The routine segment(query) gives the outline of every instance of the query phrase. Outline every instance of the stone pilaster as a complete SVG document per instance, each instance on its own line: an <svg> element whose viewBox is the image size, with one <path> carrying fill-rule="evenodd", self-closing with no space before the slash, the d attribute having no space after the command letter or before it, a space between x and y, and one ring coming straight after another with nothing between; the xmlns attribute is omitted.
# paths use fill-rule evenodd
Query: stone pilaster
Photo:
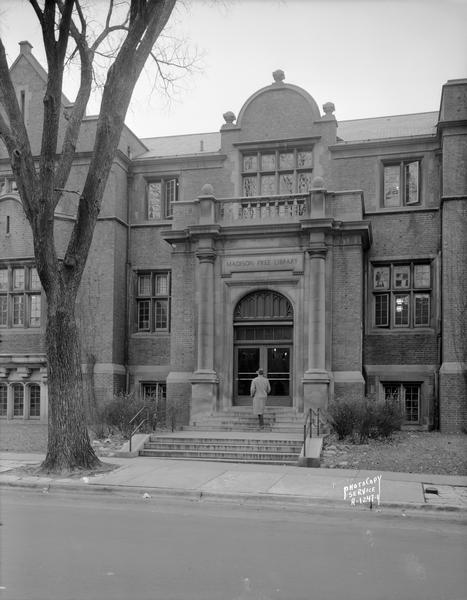
<svg viewBox="0 0 467 600"><path fill-rule="evenodd" d="M198 309L198 332L197 355L197 368L193 375L192 382L192 394L191 417L192 421L202 414L211 414L216 407L218 388L218 378L214 368L214 264L216 257L214 249L207 244L201 244L209 240L200 240L200 246L196 254L199 262L198 269L199 300Z"/></svg>
<svg viewBox="0 0 467 600"><path fill-rule="evenodd" d="M304 397L304 407L305 411L309 408L327 408L330 378L325 364L326 342L326 315L325 294L326 290L325 277L327 248L323 242L313 242L308 249L309 258L308 321L308 367L303 377Z"/></svg>

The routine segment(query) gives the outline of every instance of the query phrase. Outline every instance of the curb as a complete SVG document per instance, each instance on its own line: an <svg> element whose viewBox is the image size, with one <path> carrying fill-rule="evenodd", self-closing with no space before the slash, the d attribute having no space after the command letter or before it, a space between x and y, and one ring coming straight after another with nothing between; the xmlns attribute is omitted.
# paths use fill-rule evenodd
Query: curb
<svg viewBox="0 0 467 600"><path fill-rule="evenodd" d="M292 506L303 509L318 505L323 508L347 510L352 511L356 509L343 500L282 494L236 493L225 493L191 490L183 490L176 488L161 488L115 485L75 483L73 482L27 481L19 479L8 481L0 481L0 488L13 488L42 490L45 494L54 491L75 492L97 494L109 493L115 496L131 497L149 494L149 499L157 497L176 498L194 501L228 502L245 505L259 506ZM393 502L391 503L382 503L373 510L369 509L367 505L362 506L360 510L377 513L382 510L389 510L416 511L425 515L438 514L467 515L467 509L453 505L438 505L418 504L403 502Z"/></svg>

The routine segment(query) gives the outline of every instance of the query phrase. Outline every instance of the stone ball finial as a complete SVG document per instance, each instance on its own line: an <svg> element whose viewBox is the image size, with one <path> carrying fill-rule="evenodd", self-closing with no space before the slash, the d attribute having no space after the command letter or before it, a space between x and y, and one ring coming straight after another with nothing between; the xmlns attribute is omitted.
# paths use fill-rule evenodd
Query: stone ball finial
<svg viewBox="0 0 467 600"><path fill-rule="evenodd" d="M224 119L227 124L233 124L233 123L236 119L236 118L235 114L231 111L228 111L224 113L223 116Z"/></svg>
<svg viewBox="0 0 467 600"><path fill-rule="evenodd" d="M213 196L214 194L213 186L210 184L204 184L201 190L201 195L204 196Z"/></svg>
<svg viewBox="0 0 467 600"><path fill-rule="evenodd" d="M277 83L281 83L283 82L285 78L285 74L283 70L279 69L277 70L275 70L272 74L275 82Z"/></svg>
<svg viewBox="0 0 467 600"><path fill-rule="evenodd" d="M326 102L323 106L324 113L327 115L333 115L331 114L335 111L335 107L334 103L330 102Z"/></svg>
<svg viewBox="0 0 467 600"><path fill-rule="evenodd" d="M323 188L324 188L324 180L322 177L318 176L314 178L312 182L312 187L316 189Z"/></svg>

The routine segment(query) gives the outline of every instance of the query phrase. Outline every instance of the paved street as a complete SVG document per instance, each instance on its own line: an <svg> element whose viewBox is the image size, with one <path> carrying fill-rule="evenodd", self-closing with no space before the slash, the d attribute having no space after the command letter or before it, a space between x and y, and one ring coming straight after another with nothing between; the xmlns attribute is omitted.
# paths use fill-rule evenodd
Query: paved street
<svg viewBox="0 0 467 600"><path fill-rule="evenodd" d="M465 570L467 535L459 516L452 515L453 520L427 515L405 517L365 511L322 512L317 506L299 510L263 508L166 499L162 497L122 499L103 494L81 495L76 491L45 493L41 490L2 489L1 565L0 600L120 600L248 600L340 600L460 600L464 598L467 581Z"/></svg>

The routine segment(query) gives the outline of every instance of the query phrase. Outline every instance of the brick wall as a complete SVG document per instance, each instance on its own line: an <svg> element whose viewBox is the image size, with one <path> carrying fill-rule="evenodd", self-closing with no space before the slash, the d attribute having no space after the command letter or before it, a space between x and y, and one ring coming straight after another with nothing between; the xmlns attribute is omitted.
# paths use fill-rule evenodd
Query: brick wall
<svg viewBox="0 0 467 600"><path fill-rule="evenodd" d="M363 149L357 148L332 150L332 165L329 180L325 182L328 189L333 191L346 190L362 190L364 194L365 208L367 212L379 211L382 207L382 190L383 160L398 158L403 158L416 155L421 158L421 198L423 207L438 207L440 195L440 165L439 158L436 153L438 149L438 142L435 140L418 144L402 144L398 147L392 145L384 153L384 141L377 148Z"/></svg>
<svg viewBox="0 0 467 600"><path fill-rule="evenodd" d="M0 419L0 451L20 452L45 453L47 449L48 431L48 425L43 423L33 422L34 421L23 422L19 420L10 420Z"/></svg>
<svg viewBox="0 0 467 600"><path fill-rule="evenodd" d="M173 371L194 371L196 363L195 349L196 345L195 334L196 308L194 300L195 280L195 257L191 254L174 254L172 266L172 317L171 348L170 363Z"/></svg>
<svg viewBox="0 0 467 600"><path fill-rule="evenodd" d="M434 332L430 332L418 334L410 332L405 333L375 334L366 334L364 337L364 363L369 365L376 364L399 365L418 364L435 364L438 362L437 341L437 337Z"/></svg>
<svg viewBox="0 0 467 600"><path fill-rule="evenodd" d="M442 363L440 378L440 426L443 431L456 431L467 427L467 268L466 264L467 250L467 200L446 200L443 205L443 239L442 262L442 288L443 292L442 307Z"/></svg>
<svg viewBox="0 0 467 600"><path fill-rule="evenodd" d="M172 410L176 410L177 418L176 416L177 422L176 420L177 427L183 425L187 425L190 419L191 399L191 384L187 383L172 383L167 386L167 406L171 406Z"/></svg>
<svg viewBox="0 0 467 600"><path fill-rule="evenodd" d="M334 395L333 402L340 402L349 401L356 402L361 401L364 395L364 387L363 383L352 383L346 382L344 383L340 382L338 383L334 383Z"/></svg>
<svg viewBox="0 0 467 600"><path fill-rule="evenodd" d="M446 433L463 431L467 433L467 397L466 392L467 384L465 371L464 374L460 373L456 374L445 374L441 373L439 382L440 386L440 427L441 431Z"/></svg>
<svg viewBox="0 0 467 600"><path fill-rule="evenodd" d="M406 212L376 215L371 215L370 219L373 236L373 243L369 251L369 256L372 260L382 257L405 257L410 260L414 255L419 256L425 255L429 256L437 253L439 249L440 219L438 212L411 211Z"/></svg>
<svg viewBox="0 0 467 600"><path fill-rule="evenodd" d="M363 284L362 267L362 247L337 245L333 249L332 313L332 370L343 371L361 371L362 357L362 349L361 345Z"/></svg>

